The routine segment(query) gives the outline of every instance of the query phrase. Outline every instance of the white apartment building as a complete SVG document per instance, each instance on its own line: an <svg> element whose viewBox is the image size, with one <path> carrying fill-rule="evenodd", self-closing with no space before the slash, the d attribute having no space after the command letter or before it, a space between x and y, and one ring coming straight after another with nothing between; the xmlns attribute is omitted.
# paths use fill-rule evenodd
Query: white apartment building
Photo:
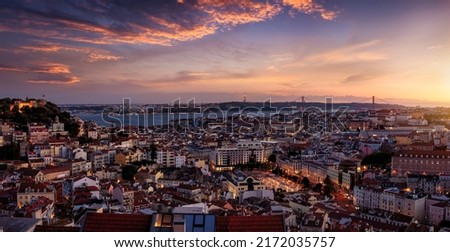
<svg viewBox="0 0 450 252"><path fill-rule="evenodd" d="M410 192L400 192L400 190L396 188L385 189L362 186L354 186L354 204L359 207L365 209L381 209L386 211L398 213L413 217L418 220L423 220L425 217L425 207L426 197L423 195Z"/></svg>
<svg viewBox="0 0 450 252"><path fill-rule="evenodd" d="M264 162L264 149L259 141L241 141L236 144L229 147L217 148L210 153L210 161L212 165L212 168L218 171L223 170L231 170L235 165L242 164L247 164L252 158L256 163Z"/></svg>
<svg viewBox="0 0 450 252"><path fill-rule="evenodd" d="M157 163L167 167L174 167L175 165L175 152L170 150L159 150L161 151L157 151L157 157L156 161Z"/></svg>
<svg viewBox="0 0 450 252"><path fill-rule="evenodd" d="M227 180L224 184L224 189L232 194L234 198L238 197L240 194L240 192L248 191L250 188L249 187L250 183L253 187L253 190L266 190L266 186L260 181L252 177L246 175L239 171L238 172L234 172L231 174L227 174L223 175L226 176Z"/></svg>
<svg viewBox="0 0 450 252"><path fill-rule="evenodd" d="M297 175L301 174L302 162L300 159L282 159L278 161L278 163L280 167L283 172L284 173L292 176L293 175Z"/></svg>
<svg viewBox="0 0 450 252"><path fill-rule="evenodd" d="M77 149L72 150L72 154L70 156L74 159L80 159L87 160L87 152L80 148L75 148Z"/></svg>
<svg viewBox="0 0 450 252"><path fill-rule="evenodd" d="M88 133L87 137L95 140L99 138L97 130L91 129L93 130L89 130Z"/></svg>
<svg viewBox="0 0 450 252"><path fill-rule="evenodd" d="M186 162L186 156L184 156L179 154L175 156L175 166L176 168L180 168L184 166L185 166Z"/></svg>

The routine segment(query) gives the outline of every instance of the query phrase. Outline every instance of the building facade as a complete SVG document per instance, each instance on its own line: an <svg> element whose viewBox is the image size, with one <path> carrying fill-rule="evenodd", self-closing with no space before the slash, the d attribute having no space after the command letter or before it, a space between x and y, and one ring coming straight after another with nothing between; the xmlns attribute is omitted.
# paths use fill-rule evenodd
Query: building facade
<svg viewBox="0 0 450 252"><path fill-rule="evenodd" d="M417 174L429 175L450 174L450 152L444 151L431 151L409 150L404 150L396 153L392 158L392 170L391 174L394 176L405 176L408 174Z"/></svg>

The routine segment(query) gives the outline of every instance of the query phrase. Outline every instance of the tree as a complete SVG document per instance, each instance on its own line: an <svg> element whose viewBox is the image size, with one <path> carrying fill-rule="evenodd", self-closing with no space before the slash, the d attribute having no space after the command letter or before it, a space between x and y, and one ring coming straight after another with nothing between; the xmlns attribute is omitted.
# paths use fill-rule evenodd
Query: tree
<svg viewBox="0 0 450 252"><path fill-rule="evenodd" d="M323 182L325 185L333 185L333 183L329 177L330 176L326 176Z"/></svg>
<svg viewBox="0 0 450 252"><path fill-rule="evenodd" d="M155 161L157 158L157 146L155 144L151 144L150 148L151 152L150 153L150 157L151 161Z"/></svg>
<svg viewBox="0 0 450 252"><path fill-rule="evenodd" d="M123 180L127 180L131 181L134 180L134 177L137 172L137 166L133 165L125 165L122 169L122 178Z"/></svg>
<svg viewBox="0 0 450 252"><path fill-rule="evenodd" d="M0 160L19 160L20 158L20 147L19 145L15 143L13 143L0 147Z"/></svg>
<svg viewBox="0 0 450 252"><path fill-rule="evenodd" d="M274 153L272 154L268 157L268 161L272 163L276 163L277 159L276 153L275 155Z"/></svg>
<svg viewBox="0 0 450 252"><path fill-rule="evenodd" d="M323 182L324 182L324 195L328 196L330 197L332 193L334 193L336 190L333 183L329 177L327 175L326 177Z"/></svg>
<svg viewBox="0 0 450 252"><path fill-rule="evenodd" d="M142 160L140 161L136 161L132 162L132 165L141 166L145 166L154 164L154 162L149 160Z"/></svg>
<svg viewBox="0 0 450 252"><path fill-rule="evenodd" d="M323 185L321 183L317 183L313 188L314 193L315 192L317 192L321 193L322 191Z"/></svg>
<svg viewBox="0 0 450 252"><path fill-rule="evenodd" d="M391 154L386 152L378 152L369 155L363 158L363 159L361 162L362 165L371 166L375 168L377 168L386 169L391 162Z"/></svg>
<svg viewBox="0 0 450 252"><path fill-rule="evenodd" d="M128 137L129 135L127 132L123 131L119 131L117 134L117 136L122 137Z"/></svg>
<svg viewBox="0 0 450 252"><path fill-rule="evenodd" d="M91 138L86 136L87 135L83 135L79 137L78 140L80 145L88 144L93 142L95 141Z"/></svg>
<svg viewBox="0 0 450 252"><path fill-rule="evenodd" d="M308 177L303 177L301 181L301 183L305 189L306 187L308 190L311 186L311 185L310 181Z"/></svg>
<svg viewBox="0 0 450 252"><path fill-rule="evenodd" d="M276 166L275 169L272 170L272 173L276 175L280 176L284 173L283 172L279 166Z"/></svg>
<svg viewBox="0 0 450 252"><path fill-rule="evenodd" d="M256 156L256 155L252 153L249 158L249 160L247 164L247 168L250 170L252 170L257 167Z"/></svg>
<svg viewBox="0 0 450 252"><path fill-rule="evenodd" d="M69 120L69 121L66 125L65 123L65 127L68 132L70 137L76 138L79 134L80 130L80 125L74 120Z"/></svg>
<svg viewBox="0 0 450 252"><path fill-rule="evenodd" d="M289 157L293 156L295 157L301 154L301 151L300 151L289 149L288 152L288 156L291 156Z"/></svg>

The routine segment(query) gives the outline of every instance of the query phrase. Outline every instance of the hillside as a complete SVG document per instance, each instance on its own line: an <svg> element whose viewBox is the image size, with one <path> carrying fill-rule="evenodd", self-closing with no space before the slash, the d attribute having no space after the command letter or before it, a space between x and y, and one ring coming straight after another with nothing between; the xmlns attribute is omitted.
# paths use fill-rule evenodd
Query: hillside
<svg viewBox="0 0 450 252"><path fill-rule="evenodd" d="M0 121L5 121L14 122L19 129L26 130L27 124L30 123L42 123L48 125L50 125L55 119L57 115L60 122L65 123L65 130L69 132L69 137L76 137L79 131L79 127L77 123L72 119L70 113L66 112L62 112L60 108L55 104L47 101L45 105L36 107L35 108L26 106L19 109L16 105L11 111L9 107L14 104L12 99L8 98L0 99Z"/></svg>

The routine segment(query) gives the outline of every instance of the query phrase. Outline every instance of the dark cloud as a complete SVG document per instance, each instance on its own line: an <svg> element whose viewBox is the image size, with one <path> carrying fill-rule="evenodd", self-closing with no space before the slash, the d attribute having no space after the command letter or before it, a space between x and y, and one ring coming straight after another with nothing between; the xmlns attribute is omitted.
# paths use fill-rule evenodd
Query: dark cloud
<svg viewBox="0 0 450 252"><path fill-rule="evenodd" d="M371 76L361 74L357 74L355 75L351 75L345 78L341 83L344 84L351 84L355 83L360 84L365 84L362 82L367 81L373 79L373 77Z"/></svg>
<svg viewBox="0 0 450 252"><path fill-rule="evenodd" d="M142 83L142 85L149 87L162 87L167 88L167 84L176 86L180 84L192 83L196 83L200 81L230 80L231 79L245 79L250 78L256 76L252 71L240 72L235 72L220 70L216 69L212 71L180 71L175 74L175 77L162 78L150 80L141 81L133 80L129 80L129 82L136 83Z"/></svg>

